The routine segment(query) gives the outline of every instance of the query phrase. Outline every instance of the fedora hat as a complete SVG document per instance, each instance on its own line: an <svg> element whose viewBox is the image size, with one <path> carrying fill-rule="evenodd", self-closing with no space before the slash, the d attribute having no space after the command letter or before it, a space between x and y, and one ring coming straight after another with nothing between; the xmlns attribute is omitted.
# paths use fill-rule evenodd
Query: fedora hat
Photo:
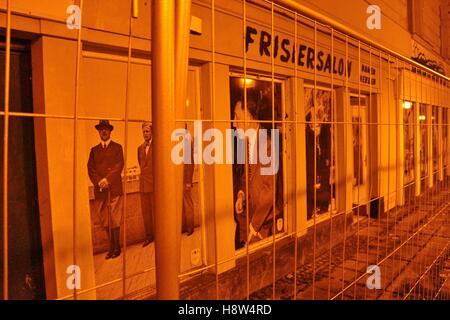
<svg viewBox="0 0 450 320"><path fill-rule="evenodd" d="M102 128L106 128L105 127L112 131L114 128L109 122L108 120L100 120L98 124L96 125L95 126L96 129L99 130Z"/></svg>

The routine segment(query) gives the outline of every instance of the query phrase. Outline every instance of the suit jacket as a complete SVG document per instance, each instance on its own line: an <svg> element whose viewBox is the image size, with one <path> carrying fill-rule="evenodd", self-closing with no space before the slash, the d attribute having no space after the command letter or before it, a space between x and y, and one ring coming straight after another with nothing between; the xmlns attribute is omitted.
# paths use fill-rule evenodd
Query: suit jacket
<svg viewBox="0 0 450 320"><path fill-rule="evenodd" d="M191 148L191 152L190 163L185 163L183 166L183 184L192 184L193 180L193 176L195 168L194 157L194 149L192 141L190 141Z"/></svg>
<svg viewBox="0 0 450 320"><path fill-rule="evenodd" d="M153 192L153 183L152 154L152 144L150 144L149 149L147 155L145 153L145 147L144 143L139 146L137 151L138 161L141 170L140 179L140 192L144 192L146 193Z"/></svg>
<svg viewBox="0 0 450 320"><path fill-rule="evenodd" d="M90 179L94 186L95 199L108 199L108 190L100 190L98 185L99 181L106 177L110 185L109 186L110 196L113 197L123 195L123 189L121 173L124 167L124 160L122 146L112 140L104 150L101 143L91 149L88 162L88 172Z"/></svg>
<svg viewBox="0 0 450 320"><path fill-rule="evenodd" d="M264 223L273 219L274 191L276 187L277 176L269 175L262 175L260 170L264 167L259 160L256 164L248 164L248 192L249 220L252 224L255 230L259 232ZM246 187L245 178L245 172L244 170L241 179L241 190L245 191ZM267 155L271 155L271 138L268 136L267 147ZM277 212L278 214L278 208L276 208ZM278 201L275 201L276 205Z"/></svg>

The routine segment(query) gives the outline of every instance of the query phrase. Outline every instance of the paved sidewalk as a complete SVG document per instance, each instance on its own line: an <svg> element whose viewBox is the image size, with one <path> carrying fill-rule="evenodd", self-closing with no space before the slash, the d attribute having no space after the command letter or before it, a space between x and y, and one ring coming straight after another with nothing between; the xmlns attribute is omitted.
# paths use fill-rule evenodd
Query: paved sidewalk
<svg viewBox="0 0 450 320"><path fill-rule="evenodd" d="M369 299L449 299L450 273L450 190L435 190L409 201L406 206L392 210L382 218L376 219L365 217L354 224L356 232L331 249L331 260L330 250L299 266L295 277L294 272L278 280L275 284L275 296L274 298L272 285L251 294L250 299L262 300L267 299L350 299L354 300ZM367 290L367 268L370 264L380 266L381 276L381 290ZM294 295L294 280L297 284Z"/></svg>

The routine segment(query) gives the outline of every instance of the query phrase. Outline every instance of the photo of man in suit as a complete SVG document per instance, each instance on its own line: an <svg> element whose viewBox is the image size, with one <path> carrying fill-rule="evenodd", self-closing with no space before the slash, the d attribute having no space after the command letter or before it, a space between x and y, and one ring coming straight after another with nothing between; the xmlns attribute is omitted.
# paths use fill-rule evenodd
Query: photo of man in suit
<svg viewBox="0 0 450 320"><path fill-rule="evenodd" d="M120 225L122 221L122 208L123 204L122 200L123 190L122 179L121 174L124 167L124 163L123 150L121 145L111 140L111 132L115 128L106 120L100 120L95 127L98 131L101 141L100 143L91 149L87 166L89 177L94 186L95 204L96 210L100 217L103 226L108 235L109 243L109 250L105 258L108 259L113 259L120 256L121 252L120 241Z"/></svg>
<svg viewBox="0 0 450 320"><path fill-rule="evenodd" d="M144 248L154 241L153 202L153 189L152 152L152 127L150 122L144 122L142 125L142 130L144 141L144 143L139 146L137 152L138 161L140 168L140 190L141 208L144 222L145 232L145 240L143 244Z"/></svg>
<svg viewBox="0 0 450 320"><path fill-rule="evenodd" d="M194 210L195 212L193 197L193 178L195 167L193 156L193 144L191 143L192 148L191 153L191 159L190 163L185 163L183 167L183 183L184 187L183 192L182 218L182 233L186 233L187 236L191 236L195 230L195 225Z"/></svg>
<svg viewBox="0 0 450 320"><path fill-rule="evenodd" d="M307 125L305 126L307 173L307 218L308 220L330 211L331 206L332 196L332 181L331 177L332 163L332 130L330 122L332 118L331 109L331 95L330 91L324 90L315 90L311 88L305 88L305 101L306 119Z"/></svg>

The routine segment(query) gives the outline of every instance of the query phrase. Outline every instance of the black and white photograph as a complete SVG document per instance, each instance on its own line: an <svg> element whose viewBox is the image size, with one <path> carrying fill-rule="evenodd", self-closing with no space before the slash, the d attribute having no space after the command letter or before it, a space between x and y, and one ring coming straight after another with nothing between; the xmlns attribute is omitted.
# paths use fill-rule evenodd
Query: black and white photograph
<svg viewBox="0 0 450 320"><path fill-rule="evenodd" d="M238 151L239 140L234 145L233 184L234 204L234 216L236 224L235 245L237 249L243 248L245 245L260 241L284 231L283 196L282 149L280 144L278 155L278 172L270 175L264 175L261 169L263 165L260 158L253 162L249 160L256 152L260 157L262 148L267 147L268 154L275 151L272 147L272 130L277 129L281 131L280 121L281 117L281 86L278 82L273 85L270 81L230 77L230 95L232 123L233 129L242 131L253 130L257 133L256 148L250 141L249 137L244 137L246 155L244 163L238 163ZM267 130L267 141L265 146L260 140L261 135L259 135L260 130ZM272 89L276 98L272 104ZM283 138L278 134L279 144ZM269 123L274 120L278 123ZM246 96L247 102L243 103ZM245 89L247 93L243 94Z"/></svg>
<svg viewBox="0 0 450 320"><path fill-rule="evenodd" d="M305 88L305 98L306 129L305 136L306 142L307 190L308 220L312 219L322 214L330 212L333 198L332 186L333 182L333 172L334 152L332 148L333 133L332 120L331 91L318 89Z"/></svg>

